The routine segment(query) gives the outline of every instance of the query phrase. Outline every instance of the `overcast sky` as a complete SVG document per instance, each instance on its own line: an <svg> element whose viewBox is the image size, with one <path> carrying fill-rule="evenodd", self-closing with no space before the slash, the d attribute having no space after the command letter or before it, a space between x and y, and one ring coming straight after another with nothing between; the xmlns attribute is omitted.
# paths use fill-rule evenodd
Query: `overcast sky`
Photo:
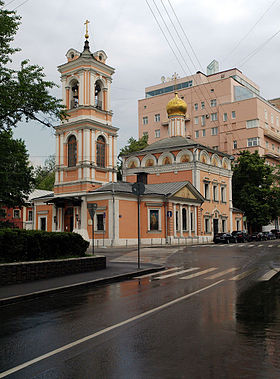
<svg viewBox="0 0 280 379"><path fill-rule="evenodd" d="M43 66L46 77L60 85L60 81L57 66L66 62L65 54L70 47L82 52L85 32L84 21L89 19L90 48L92 52L103 48L108 57L107 63L116 69L113 79L112 92L113 125L119 128L119 148L125 145L130 136L138 137L137 100L143 98L145 87L159 83L162 76L170 77L175 71L182 77L200 70L206 73L206 66L214 59L219 61L221 71L236 67L260 86L262 96L268 99L280 96L279 73L280 51L279 45L280 37L280 0L147 0L166 34L175 52L176 48L155 6L155 2L179 46L185 62L177 51L180 64L174 55L145 0L6 0L7 9L15 9L23 19L15 40L15 45L23 50L14 56L15 63L25 58L29 58L31 62ZM42 163L51 154L55 153L55 140L53 130L34 124L22 124L16 129L15 136L25 139L32 163ZM185 46L181 44L163 7L162 1L177 27ZM181 31L169 4L172 5L186 34ZM60 87L54 93L57 97L61 97ZM192 48L188 45L185 35L190 41ZM185 50L191 55L191 61ZM195 59L194 52L199 62ZM254 51L258 52L251 56Z"/></svg>

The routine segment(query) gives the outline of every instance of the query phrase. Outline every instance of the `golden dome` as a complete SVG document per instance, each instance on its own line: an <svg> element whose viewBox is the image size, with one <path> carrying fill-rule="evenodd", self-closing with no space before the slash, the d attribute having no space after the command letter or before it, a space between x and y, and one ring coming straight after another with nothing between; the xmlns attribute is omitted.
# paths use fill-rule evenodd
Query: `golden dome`
<svg viewBox="0 0 280 379"><path fill-rule="evenodd" d="M168 117L177 115L181 116L185 116L185 115L187 111L187 106L186 102L182 99L179 98L177 92L175 92L175 97L169 101L166 107L166 112L167 110Z"/></svg>

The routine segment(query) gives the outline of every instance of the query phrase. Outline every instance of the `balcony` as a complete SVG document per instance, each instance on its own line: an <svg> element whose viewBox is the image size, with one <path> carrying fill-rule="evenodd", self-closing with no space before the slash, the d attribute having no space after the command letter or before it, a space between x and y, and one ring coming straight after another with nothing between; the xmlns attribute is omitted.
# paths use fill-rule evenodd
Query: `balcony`
<svg viewBox="0 0 280 379"><path fill-rule="evenodd" d="M273 140L279 143L280 143L280 133L277 133L270 130L265 129L264 132L264 136L268 137Z"/></svg>

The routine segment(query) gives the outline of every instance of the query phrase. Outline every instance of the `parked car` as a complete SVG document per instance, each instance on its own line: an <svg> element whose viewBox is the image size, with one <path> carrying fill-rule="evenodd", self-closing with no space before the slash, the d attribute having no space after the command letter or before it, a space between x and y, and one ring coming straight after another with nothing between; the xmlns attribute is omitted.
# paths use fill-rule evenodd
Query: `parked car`
<svg viewBox="0 0 280 379"><path fill-rule="evenodd" d="M249 236L248 233L247 233L243 231L234 231L233 230L232 235L236 237L237 241L237 242L241 242L243 243L247 241L248 241Z"/></svg>
<svg viewBox="0 0 280 379"><path fill-rule="evenodd" d="M248 241L263 241L267 239L265 235L261 232L255 232L250 235L249 236Z"/></svg>
<svg viewBox="0 0 280 379"><path fill-rule="evenodd" d="M276 239L276 237L274 233L270 232L263 232L263 233L265 236L267 240L272 240Z"/></svg>
<svg viewBox="0 0 280 379"><path fill-rule="evenodd" d="M279 239L280 237L280 230L278 229L272 229L271 231L275 236L275 237Z"/></svg>
<svg viewBox="0 0 280 379"><path fill-rule="evenodd" d="M224 243L228 244L229 243L237 243L237 238L230 233L218 233L214 235L214 240L213 238L214 243Z"/></svg>

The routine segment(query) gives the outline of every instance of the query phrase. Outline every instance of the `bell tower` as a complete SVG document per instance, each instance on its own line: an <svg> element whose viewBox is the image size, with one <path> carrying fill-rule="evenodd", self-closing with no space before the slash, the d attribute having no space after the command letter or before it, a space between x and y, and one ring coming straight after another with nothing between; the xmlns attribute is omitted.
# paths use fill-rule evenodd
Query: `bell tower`
<svg viewBox="0 0 280 379"><path fill-rule="evenodd" d="M112 126L112 114L110 102L112 76L115 69L106 64L107 56L103 49L92 53L89 46L88 21L85 21L86 29L84 48L81 53L71 47L66 54L67 62L57 67L61 75L63 101L69 117L56 127L56 169L54 190L55 194L64 194L83 193L93 190L106 183L116 181L117 163L117 134L118 128Z"/></svg>

